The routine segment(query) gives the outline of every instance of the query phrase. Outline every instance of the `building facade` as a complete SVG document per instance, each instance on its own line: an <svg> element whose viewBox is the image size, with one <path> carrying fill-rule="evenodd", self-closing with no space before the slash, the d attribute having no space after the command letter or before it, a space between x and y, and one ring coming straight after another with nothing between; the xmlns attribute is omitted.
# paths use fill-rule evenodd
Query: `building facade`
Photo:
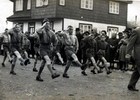
<svg viewBox="0 0 140 100"><path fill-rule="evenodd" d="M15 23L19 23L23 25L23 32L28 31L33 32L42 25L42 21L45 17L50 19L52 28L56 31L64 30L66 29L68 25L72 25L74 28L80 28L82 32L87 31L91 31L92 27L96 27L98 31L105 30L107 31L109 36L112 32L118 32L122 31L126 28L127 22L127 8L128 4L133 2L128 1L116 0L9 0L13 2L14 6L13 10L14 14L11 16L7 18L7 20Z"/></svg>

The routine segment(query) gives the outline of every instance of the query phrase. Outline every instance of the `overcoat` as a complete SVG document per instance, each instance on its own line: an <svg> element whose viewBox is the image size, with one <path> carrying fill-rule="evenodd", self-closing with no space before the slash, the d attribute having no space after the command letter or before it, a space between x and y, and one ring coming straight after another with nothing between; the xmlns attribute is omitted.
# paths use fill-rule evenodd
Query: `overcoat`
<svg viewBox="0 0 140 100"><path fill-rule="evenodd" d="M137 29L134 29L132 34L129 40L129 42L127 46L127 52L126 50L127 54L131 54L133 49L134 49L134 58L137 65L140 65L140 28L135 28Z"/></svg>

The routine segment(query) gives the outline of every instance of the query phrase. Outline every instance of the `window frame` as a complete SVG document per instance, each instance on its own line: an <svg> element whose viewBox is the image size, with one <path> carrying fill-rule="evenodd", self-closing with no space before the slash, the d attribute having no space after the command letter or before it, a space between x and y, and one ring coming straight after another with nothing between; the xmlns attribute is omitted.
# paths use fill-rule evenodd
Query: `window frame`
<svg viewBox="0 0 140 100"><path fill-rule="evenodd" d="M93 10L94 0L80 0L81 1L80 4L80 8L83 9L89 10ZM88 1L88 7L86 7L86 4L84 4ZM83 4L82 5L82 3L83 3ZM90 4L91 4L91 5L90 6Z"/></svg>
<svg viewBox="0 0 140 100"><path fill-rule="evenodd" d="M120 13L120 3L115 1L109 1L109 12L110 14L114 14L119 15ZM112 2L114 5L111 5ZM112 7L111 8L111 6L112 6Z"/></svg>
<svg viewBox="0 0 140 100"><path fill-rule="evenodd" d="M37 1L39 1L41 4L41 1L43 2L43 0L39 0L36 0L36 5L37 8L40 7L48 6L49 2L49 0L47 0L47 4L44 4L44 3L41 5L42 4L38 5L37 3L39 3Z"/></svg>
<svg viewBox="0 0 140 100"><path fill-rule="evenodd" d="M31 0L27 0L27 10L30 10L31 8Z"/></svg>
<svg viewBox="0 0 140 100"><path fill-rule="evenodd" d="M91 32L93 25L92 27L92 24L83 23L79 23L80 32L83 33L86 31ZM87 30L83 29L85 30L81 29L81 25L83 25L83 27L86 26L88 27L89 25L91 28L90 30Z"/></svg>
<svg viewBox="0 0 140 100"><path fill-rule="evenodd" d="M107 32L109 37L111 37L112 33L116 33L116 35L119 31L119 27L109 26L107 26ZM117 30L114 32L112 30L113 29ZM110 30L111 29L111 32Z"/></svg>
<svg viewBox="0 0 140 100"><path fill-rule="evenodd" d="M32 33L31 32L30 30L32 29L34 34L35 32L35 22L28 22L28 32ZM33 27L32 28L32 26L33 26Z"/></svg>
<svg viewBox="0 0 140 100"><path fill-rule="evenodd" d="M17 12L17 11L23 11L23 2L24 2L24 0L15 0L15 10ZM21 2L21 5L20 5L20 2ZM17 3L18 1L19 3ZM21 6L21 7L20 7Z"/></svg>
<svg viewBox="0 0 140 100"><path fill-rule="evenodd" d="M64 4L61 4L61 0L59 0L59 5L61 6L65 6L66 4L66 0L63 0Z"/></svg>

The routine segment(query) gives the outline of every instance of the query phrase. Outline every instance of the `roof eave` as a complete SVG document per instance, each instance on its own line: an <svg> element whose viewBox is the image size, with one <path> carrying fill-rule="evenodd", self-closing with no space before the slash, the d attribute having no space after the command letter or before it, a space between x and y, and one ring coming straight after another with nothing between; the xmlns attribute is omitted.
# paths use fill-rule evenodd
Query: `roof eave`
<svg viewBox="0 0 140 100"><path fill-rule="evenodd" d="M9 0L12 2L14 2L14 0Z"/></svg>
<svg viewBox="0 0 140 100"><path fill-rule="evenodd" d="M131 0L117 0L115 1L123 2L128 4L132 4L134 2Z"/></svg>

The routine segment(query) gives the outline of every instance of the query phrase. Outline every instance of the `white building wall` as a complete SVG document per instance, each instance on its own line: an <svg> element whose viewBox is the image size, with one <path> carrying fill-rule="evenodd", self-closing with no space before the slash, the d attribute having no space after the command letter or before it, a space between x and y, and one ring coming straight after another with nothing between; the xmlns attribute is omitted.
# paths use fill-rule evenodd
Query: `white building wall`
<svg viewBox="0 0 140 100"><path fill-rule="evenodd" d="M62 20L55 20L53 24L54 25L53 28L56 32L59 31L63 30L62 29ZM36 30L42 26L42 25L41 21L39 21L35 23L35 28Z"/></svg>
<svg viewBox="0 0 140 100"><path fill-rule="evenodd" d="M85 21L70 19L66 19L65 17L64 22L64 30L66 30L69 25L73 26L75 31L76 28L79 28L79 23L88 24L92 24L93 29L95 27L96 27L98 31L99 32L103 30L106 30L107 32L107 27L109 26L114 27L118 27L119 28L119 32L122 32L126 27L127 26L116 25L110 24L98 23Z"/></svg>
<svg viewBox="0 0 140 100"><path fill-rule="evenodd" d="M36 30L42 26L42 25L41 21L37 21L39 22L35 22L35 28Z"/></svg>
<svg viewBox="0 0 140 100"><path fill-rule="evenodd" d="M24 33L28 31L28 22L24 22L23 25L23 31Z"/></svg>
<svg viewBox="0 0 140 100"><path fill-rule="evenodd" d="M62 29L62 20L57 20L53 22L55 23L54 24L53 28L55 31L55 32L63 30Z"/></svg>

